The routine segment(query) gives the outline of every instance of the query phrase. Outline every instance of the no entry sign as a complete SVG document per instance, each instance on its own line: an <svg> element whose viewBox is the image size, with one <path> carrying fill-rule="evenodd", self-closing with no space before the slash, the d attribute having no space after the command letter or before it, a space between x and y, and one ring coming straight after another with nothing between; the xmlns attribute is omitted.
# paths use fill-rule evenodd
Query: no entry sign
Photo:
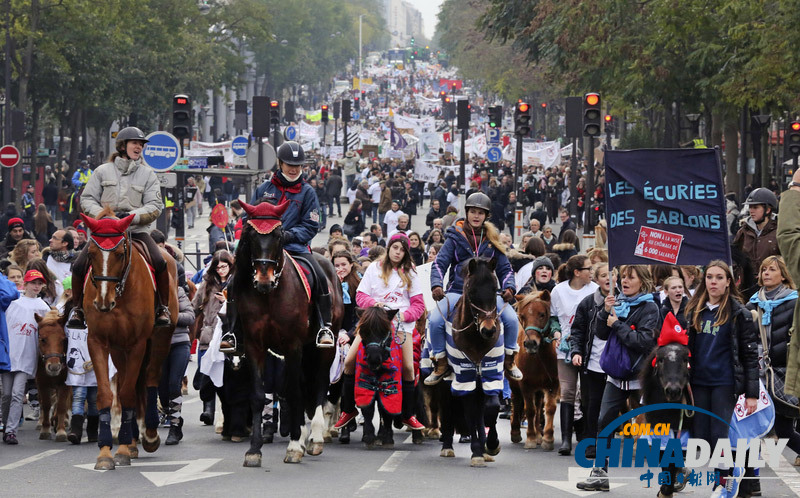
<svg viewBox="0 0 800 498"><path fill-rule="evenodd" d="M0 164L4 167L11 168L17 165L20 161L21 155L19 151L15 146L11 145L4 145L0 150Z"/></svg>

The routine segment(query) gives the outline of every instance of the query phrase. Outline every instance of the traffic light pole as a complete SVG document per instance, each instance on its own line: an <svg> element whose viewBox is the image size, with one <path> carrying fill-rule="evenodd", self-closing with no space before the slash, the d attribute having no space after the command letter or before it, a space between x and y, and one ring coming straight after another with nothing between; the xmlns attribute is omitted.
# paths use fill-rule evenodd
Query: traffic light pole
<svg viewBox="0 0 800 498"><path fill-rule="evenodd" d="M465 144L467 132L467 129L462 129L461 132L460 162L459 175L458 180L461 193L466 193L465 182Z"/></svg>
<svg viewBox="0 0 800 498"><path fill-rule="evenodd" d="M523 208L520 203L519 197L520 187L520 182L522 174L523 148L522 136L516 136L514 182L515 204L514 208L516 217L516 211ZM512 242L514 242L514 231L515 227L511 225L510 230Z"/></svg>
<svg viewBox="0 0 800 498"><path fill-rule="evenodd" d="M338 136L338 120L336 119L334 119L335 128L334 133L334 145L339 145ZM346 135L344 141L346 142Z"/></svg>
<svg viewBox="0 0 800 498"><path fill-rule="evenodd" d="M347 121L343 121L343 153L346 153L348 150L348 146Z"/></svg>
<svg viewBox="0 0 800 498"><path fill-rule="evenodd" d="M577 187L578 175L577 148L578 137L572 137L572 147L570 163L570 210L571 216L577 226L581 220L578 220L578 208Z"/></svg>
<svg viewBox="0 0 800 498"><path fill-rule="evenodd" d="M589 202L594 193L594 174L595 168L594 164L595 160L594 141L594 137L588 137L589 139L588 156L587 177L584 206L584 234L593 233L592 218L591 209L589 205Z"/></svg>

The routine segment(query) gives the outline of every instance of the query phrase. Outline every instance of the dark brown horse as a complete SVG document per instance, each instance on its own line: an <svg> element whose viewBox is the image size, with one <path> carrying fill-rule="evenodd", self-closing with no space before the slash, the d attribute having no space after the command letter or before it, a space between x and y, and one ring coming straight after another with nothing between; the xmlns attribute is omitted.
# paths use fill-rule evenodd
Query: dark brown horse
<svg viewBox="0 0 800 498"><path fill-rule="evenodd" d="M452 344L457 351L448 347L448 361L459 366L453 370L466 374L462 379L458 372L451 386L451 391L460 402L466 420L468 432L471 437L471 466L483 467L501 450L496 428L496 423L499 410L499 395L502 391L503 365L504 352L497 299L498 285L495 275L496 260L476 257L469 260L465 268L464 291L453 311L452 336L447 338L448 345ZM452 445L454 426L452 421L442 422L442 437L443 445L441 456L453 456ZM490 392L483 390L486 383L494 386ZM484 431L487 426L490 432Z"/></svg>
<svg viewBox="0 0 800 498"><path fill-rule="evenodd" d="M169 304L171 323L168 327L154 327L156 298L155 287L150 268L127 231L135 215L130 215L119 221L108 208L101 212L96 220L80 214L91 233L88 245L89 269L83 300L83 307L88 328L88 346L98 385L97 405L100 415L98 442L100 449L95 470L112 470L117 465L130 465L135 420L137 407L142 397L146 396L144 418L146 429L142 444L145 451L154 452L159 446L157 400L157 388L161 375L161 366L168 353L178 314L176 263L166 251L162 250L171 281ZM109 382L109 353L117 370L119 400L122 407L122 420L118 437L120 445L115 456L111 456L112 439L110 423L110 411L113 397Z"/></svg>
<svg viewBox="0 0 800 498"><path fill-rule="evenodd" d="M555 345L550 324L550 293L545 290L518 297L517 310L522 332L517 339L521 349L515 362L523 373L523 381L508 379L512 394L511 439L513 443L521 442L521 421L523 417L523 411L528 424L525 449L533 449L540 445L546 452L554 449L553 421L560 392ZM544 403L539 401L540 397L538 393L544 394ZM541 430L544 415L544 431Z"/></svg>
<svg viewBox="0 0 800 498"><path fill-rule="evenodd" d="M290 442L284 459L285 463L297 463L302 461L306 414L312 420L307 450L310 455L322 454L324 438L324 420L323 409L329 384L329 371L335 352L334 348L317 348L315 338L319 325L298 267L288 253L283 250L280 218L289 205L289 201L276 206L267 203L251 206L242 201L242 205L248 216L236 254L236 266L232 283L228 288L229 298L236 303L239 322L243 328L245 340L245 354L250 360L254 383L251 401L253 428L250 447L245 456L244 467L257 467L261 466L262 426L262 414L265 401L262 373L268 350L285 358L284 384L281 393L287 404L281 407L281 419L289 421ZM344 312L341 289L332 264L319 255L315 255L327 278L332 300L332 330L339 330Z"/></svg>
<svg viewBox="0 0 800 498"><path fill-rule="evenodd" d="M66 385L67 368L65 368L67 345L67 338L65 332L66 317L59 315L57 311L50 311L43 317L35 315L38 326L39 346L39 357L36 375L36 381L40 402L40 421L41 427L39 439L52 439L52 433L51 421L55 419L56 431L56 442L67 442L66 423L71 398L71 388ZM56 401L54 415L52 411L54 397Z"/></svg>

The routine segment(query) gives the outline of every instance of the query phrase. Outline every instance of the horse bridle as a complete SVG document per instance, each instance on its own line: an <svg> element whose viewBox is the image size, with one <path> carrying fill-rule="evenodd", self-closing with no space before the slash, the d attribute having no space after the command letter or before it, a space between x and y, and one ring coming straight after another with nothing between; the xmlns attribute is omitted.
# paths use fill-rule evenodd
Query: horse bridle
<svg viewBox="0 0 800 498"><path fill-rule="evenodd" d="M473 320L464 327L459 329L453 328L453 332L462 332L474 325L476 328L480 328L480 322L482 321L489 320L496 321L509 303L505 303L503 307L498 311L495 307L494 311L488 311L481 308L470 302L470 307L478 311L471 313ZM448 310L449 308L449 302L448 304Z"/></svg>
<svg viewBox="0 0 800 498"><path fill-rule="evenodd" d="M121 243L123 244L124 260L123 262L125 269L122 276L106 276L104 275L96 276L93 265L92 266L92 271L90 277L96 288L97 281L104 282L102 281L116 282L115 288L116 296L121 297L123 293L131 267L131 245L125 233L116 233L104 234L92 233L90 240L102 251L111 253L120 243L109 249L104 248L95 240L95 237L122 237Z"/></svg>
<svg viewBox="0 0 800 498"><path fill-rule="evenodd" d="M285 266L285 257L282 250L281 252L280 263L275 260L264 258L251 258L251 263L253 266L253 277L256 276L256 267L260 265L265 266L272 265L278 269L274 275L275 280L272 286L273 288L278 286ZM254 216L250 219L257 220L280 220L280 218L273 216ZM253 278L253 287L257 289L257 281Z"/></svg>
<svg viewBox="0 0 800 498"><path fill-rule="evenodd" d="M60 362L60 364L66 364L66 354L64 353L49 353L47 354L42 354L41 357L42 361L45 362L49 359L52 358L59 358Z"/></svg>

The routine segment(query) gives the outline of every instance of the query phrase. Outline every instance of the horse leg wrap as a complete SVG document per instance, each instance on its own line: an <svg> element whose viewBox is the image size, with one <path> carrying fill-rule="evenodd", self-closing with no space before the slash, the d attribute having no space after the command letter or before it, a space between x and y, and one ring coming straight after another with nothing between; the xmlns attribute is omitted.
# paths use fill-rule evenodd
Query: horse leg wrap
<svg viewBox="0 0 800 498"><path fill-rule="evenodd" d="M415 415L415 404L416 400L415 395L415 385L414 381L410 381L402 380L402 418L405 420Z"/></svg>
<svg viewBox="0 0 800 498"><path fill-rule="evenodd" d="M170 422L176 424L178 423L182 415L182 395L172 399L169 403L169 409Z"/></svg>
<svg viewBox="0 0 800 498"><path fill-rule="evenodd" d="M157 398L158 396L157 387L147 387L147 395L145 419L145 427L148 429L157 429L159 421L157 406Z"/></svg>
<svg viewBox="0 0 800 498"><path fill-rule="evenodd" d="M113 444L113 440L110 423L111 421L110 408L104 408L99 411L99 425L98 444L99 448L106 447L112 448Z"/></svg>
<svg viewBox="0 0 800 498"><path fill-rule="evenodd" d="M134 409L130 408L123 408L122 413L121 425L119 431L118 438L120 445L128 445L132 442L131 430L131 426L133 422L134 418Z"/></svg>

